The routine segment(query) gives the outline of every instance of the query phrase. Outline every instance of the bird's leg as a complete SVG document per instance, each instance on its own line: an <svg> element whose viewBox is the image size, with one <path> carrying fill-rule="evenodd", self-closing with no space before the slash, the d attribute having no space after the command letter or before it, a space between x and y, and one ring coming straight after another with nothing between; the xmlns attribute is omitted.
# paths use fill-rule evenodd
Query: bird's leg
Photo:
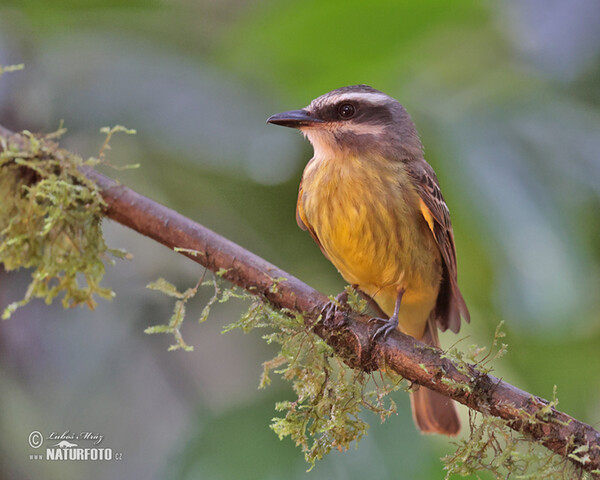
<svg viewBox="0 0 600 480"><path fill-rule="evenodd" d="M402 288L398 292L395 304L394 312L392 316L388 319L380 318L373 318L369 321L372 322L383 323L375 332L371 338L372 341L378 338L376 337L382 336L384 340L391 332L397 328L399 324L399 320L398 316L401 303L403 295L406 289Z"/></svg>
<svg viewBox="0 0 600 480"><path fill-rule="evenodd" d="M340 328L346 324L348 319L348 313L350 309L347 305L348 295L345 290L337 295L335 301L330 300L325 305L321 311L321 315L323 323L327 328Z"/></svg>
<svg viewBox="0 0 600 480"><path fill-rule="evenodd" d="M368 308L372 310L375 314L379 316L379 318L384 319L388 317L379 306L374 299L362 290L356 285L353 285L353 287L359 294L363 299L367 301Z"/></svg>

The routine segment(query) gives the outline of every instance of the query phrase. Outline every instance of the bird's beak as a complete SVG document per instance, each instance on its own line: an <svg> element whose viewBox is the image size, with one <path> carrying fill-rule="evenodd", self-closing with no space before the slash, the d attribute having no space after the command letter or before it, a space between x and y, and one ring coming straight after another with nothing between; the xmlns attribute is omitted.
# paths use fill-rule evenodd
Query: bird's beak
<svg viewBox="0 0 600 480"><path fill-rule="evenodd" d="M267 123L269 123L283 126L295 128L310 126L319 123L323 123L323 121L314 117L310 116L308 112L304 109L294 110L280 113L273 115L267 119Z"/></svg>

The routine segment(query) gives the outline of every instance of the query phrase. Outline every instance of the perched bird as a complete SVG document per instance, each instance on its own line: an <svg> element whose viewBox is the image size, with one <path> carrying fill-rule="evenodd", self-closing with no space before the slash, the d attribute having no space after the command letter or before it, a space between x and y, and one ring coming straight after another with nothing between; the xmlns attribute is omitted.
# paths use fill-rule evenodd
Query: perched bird
<svg viewBox="0 0 600 480"><path fill-rule="evenodd" d="M376 303L388 318L375 320L381 324L374 335L385 337L396 328L431 345L439 346L437 329L459 332L461 317L469 322L469 312L457 284L457 267L454 239L449 212L432 167L425 161L421 141L410 116L398 101L366 84L336 89L315 99L306 108L280 113L269 117L268 123L297 128L307 137L314 149L314 155L305 168L299 189L296 216L298 225L309 233L346 281L356 286ZM414 421L422 432L455 435L461 428L453 401L423 387L411 394Z"/></svg>

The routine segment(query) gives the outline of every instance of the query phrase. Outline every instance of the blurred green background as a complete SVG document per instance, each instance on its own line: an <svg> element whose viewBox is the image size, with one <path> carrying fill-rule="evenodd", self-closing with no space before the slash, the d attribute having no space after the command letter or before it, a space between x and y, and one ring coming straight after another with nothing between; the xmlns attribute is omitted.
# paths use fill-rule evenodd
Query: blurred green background
<svg viewBox="0 0 600 480"><path fill-rule="evenodd" d="M344 283L306 233L296 228L294 212L297 185L312 148L295 132L264 125L269 114L303 106L322 93L344 85L367 83L397 98L411 112L453 215L459 262L459 280L473 319L457 336L444 334L443 343L489 345L498 322L504 320L509 352L496 366L496 374L531 393L549 398L556 383L561 409L597 427L600 423L600 9L598 0L424 1L126 0L1 0L0 5L0 64L25 63L26 69L0 78L0 124L15 130L54 132L62 119L69 130L63 144L84 156L96 155L103 140L99 127L121 123L138 131L136 137L116 137L109 157L114 164L142 163L141 170L109 173L115 178L245 246L329 295L341 291ZM276 400L291 398L290 386L276 382L267 390L256 390L262 362L274 353L257 334L219 334L222 326L236 319L245 306L231 302L215 308L207 324L194 323L211 291L193 300L183 332L194 353L167 352L171 337L144 335L144 327L164 322L170 316L171 300L144 286L161 275L184 289L195 284L202 268L129 230L107 220L105 230L110 246L126 248L135 258L110 268L104 282L118 293L113 303L101 302L95 312L33 302L0 326L0 479L163 479L358 479L371 478L438 479L444 476L439 457L454 450L445 438L419 436L412 423L407 395L398 393L399 414L384 423L366 413L373 427L355 451L331 454L308 473L301 453L288 438L281 442L268 428ZM30 461L27 439L31 430L100 432L105 446L124 453L120 463ZM29 273L0 273L0 309L24 295Z"/></svg>

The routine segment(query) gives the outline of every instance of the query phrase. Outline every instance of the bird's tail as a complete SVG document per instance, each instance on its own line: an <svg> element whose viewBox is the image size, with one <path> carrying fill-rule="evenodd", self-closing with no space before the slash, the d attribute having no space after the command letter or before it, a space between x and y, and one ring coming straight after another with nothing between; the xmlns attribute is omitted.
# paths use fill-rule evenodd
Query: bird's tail
<svg viewBox="0 0 600 480"><path fill-rule="evenodd" d="M420 387L418 390L411 393L411 403L414 421L422 433L436 433L450 436L454 436L458 434L460 430L460 422L455 404L452 400L424 387ZM422 341L434 346L439 347L439 341L437 333L437 327L434 319L430 318Z"/></svg>

